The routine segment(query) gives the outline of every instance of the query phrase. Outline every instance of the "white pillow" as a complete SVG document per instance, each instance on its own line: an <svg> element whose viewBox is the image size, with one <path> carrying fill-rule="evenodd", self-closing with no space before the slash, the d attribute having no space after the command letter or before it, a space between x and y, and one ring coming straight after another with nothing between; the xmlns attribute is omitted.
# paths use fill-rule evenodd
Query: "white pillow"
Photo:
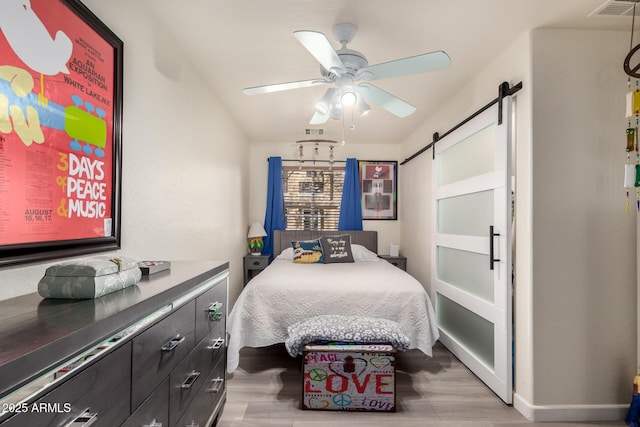
<svg viewBox="0 0 640 427"><path fill-rule="evenodd" d="M352 244L351 247L354 261L359 262L365 262L378 261L381 259L375 253L369 250L363 246L358 244Z"/></svg>
<svg viewBox="0 0 640 427"><path fill-rule="evenodd" d="M293 260L294 255L293 248L291 247L287 247L289 248L284 249L281 254L276 257L276 259L287 260Z"/></svg>

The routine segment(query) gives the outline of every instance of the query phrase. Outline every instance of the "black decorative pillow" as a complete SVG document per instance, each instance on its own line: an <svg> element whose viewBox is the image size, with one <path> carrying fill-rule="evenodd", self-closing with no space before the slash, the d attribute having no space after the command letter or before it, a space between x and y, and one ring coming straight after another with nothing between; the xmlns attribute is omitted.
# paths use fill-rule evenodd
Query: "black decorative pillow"
<svg viewBox="0 0 640 427"><path fill-rule="evenodd" d="M339 235L337 236L327 236L319 238L322 249L325 264L334 263L353 263L354 260L351 248L350 235Z"/></svg>
<svg viewBox="0 0 640 427"><path fill-rule="evenodd" d="M301 354L306 344L318 341L331 341L361 343L389 343L398 351L404 351L410 348L411 341L402 331L398 323L387 319L356 316L328 315L320 315L296 323L288 327L288 336L285 341L285 345L290 355L295 356Z"/></svg>

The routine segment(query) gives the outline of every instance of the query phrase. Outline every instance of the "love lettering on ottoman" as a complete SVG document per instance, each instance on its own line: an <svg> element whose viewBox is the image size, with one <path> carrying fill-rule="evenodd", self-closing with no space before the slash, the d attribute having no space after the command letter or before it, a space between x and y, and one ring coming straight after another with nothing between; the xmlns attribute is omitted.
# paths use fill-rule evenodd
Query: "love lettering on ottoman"
<svg viewBox="0 0 640 427"><path fill-rule="evenodd" d="M337 345L333 344L321 345L305 345L303 356L303 396L302 409L331 410L373 411L394 412L396 407L395 396L395 351L392 346L383 344L373 344L365 345L355 344Z"/></svg>

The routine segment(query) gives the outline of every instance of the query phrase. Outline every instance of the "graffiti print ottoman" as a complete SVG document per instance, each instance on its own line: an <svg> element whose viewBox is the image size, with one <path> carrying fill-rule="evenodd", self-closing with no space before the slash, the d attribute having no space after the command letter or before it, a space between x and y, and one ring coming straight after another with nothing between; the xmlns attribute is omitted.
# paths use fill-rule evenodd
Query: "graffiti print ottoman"
<svg viewBox="0 0 640 427"><path fill-rule="evenodd" d="M323 345L309 344L304 347L303 356L303 384L302 409L360 411L375 411L396 412L395 390L395 371L396 353L392 345L382 344L329 344Z"/></svg>

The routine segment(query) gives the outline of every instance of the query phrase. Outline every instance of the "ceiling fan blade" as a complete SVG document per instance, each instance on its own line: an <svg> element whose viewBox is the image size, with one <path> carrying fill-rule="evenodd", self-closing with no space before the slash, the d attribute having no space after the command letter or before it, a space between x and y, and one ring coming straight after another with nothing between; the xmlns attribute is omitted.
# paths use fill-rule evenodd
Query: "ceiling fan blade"
<svg viewBox="0 0 640 427"><path fill-rule="evenodd" d="M295 31L294 35L300 42L316 59L326 70L331 71L344 70L345 68L343 63L324 34L319 32L302 30L304 31Z"/></svg>
<svg viewBox="0 0 640 427"><path fill-rule="evenodd" d="M310 124L315 125L319 124L323 124L327 122L330 116L329 113L324 114L320 112L316 111L309 123Z"/></svg>
<svg viewBox="0 0 640 427"><path fill-rule="evenodd" d="M365 80L377 80L423 73L435 71L447 68L451 62L450 57L442 50L433 52L379 64L360 69L358 73ZM368 72L370 74L367 79Z"/></svg>
<svg viewBox="0 0 640 427"><path fill-rule="evenodd" d="M374 103L400 118L406 117L412 114L416 111L416 107L373 85L366 83L362 83L358 86L363 90L360 91L369 102Z"/></svg>
<svg viewBox="0 0 640 427"><path fill-rule="evenodd" d="M320 79L313 79L311 80L297 81L252 87L243 89L243 93L247 95L263 94L276 92L288 90L313 86L328 83L324 80Z"/></svg>

